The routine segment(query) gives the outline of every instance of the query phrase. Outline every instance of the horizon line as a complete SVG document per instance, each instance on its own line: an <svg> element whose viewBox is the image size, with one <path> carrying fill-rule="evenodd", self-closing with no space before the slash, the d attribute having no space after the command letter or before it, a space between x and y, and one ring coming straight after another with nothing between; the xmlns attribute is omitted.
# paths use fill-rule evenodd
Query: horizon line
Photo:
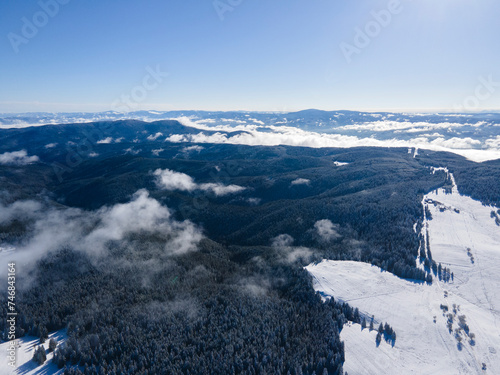
<svg viewBox="0 0 500 375"><path fill-rule="evenodd" d="M237 109L226 110L206 109L171 109L167 110L149 109L141 109L125 112L111 110L95 111L11 111L1 111L0 115L10 114L10 115L33 114L74 114L78 113L87 114L100 114L109 113L126 115L141 112L159 112L163 113L174 112L210 112L229 113L233 112L248 113L293 113L309 111L332 112L348 112L371 113L398 113L427 114L458 114L456 115L475 114L500 113L500 108L496 109L492 108L472 111L454 111L450 109L433 109L429 108L423 109L402 109L398 108L384 109L331 109L309 108L294 110L259 110Z"/></svg>

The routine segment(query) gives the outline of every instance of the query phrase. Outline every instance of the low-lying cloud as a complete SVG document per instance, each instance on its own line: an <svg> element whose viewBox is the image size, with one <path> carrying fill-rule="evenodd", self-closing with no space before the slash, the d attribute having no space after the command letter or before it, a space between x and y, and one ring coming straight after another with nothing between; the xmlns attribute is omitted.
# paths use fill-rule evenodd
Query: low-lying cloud
<svg viewBox="0 0 500 375"><path fill-rule="evenodd" d="M187 153L190 152L196 152L200 153L203 149L204 151L204 147L196 145L192 146L184 147L182 150L182 151Z"/></svg>
<svg viewBox="0 0 500 375"><path fill-rule="evenodd" d="M331 222L330 220L325 219L317 221L314 225L316 232L320 239L325 242L329 242L341 238L341 236L338 231L339 231L340 226Z"/></svg>
<svg viewBox="0 0 500 375"><path fill-rule="evenodd" d="M309 179L300 178L293 180L291 183L292 187L294 185L310 185L310 181L311 182Z"/></svg>
<svg viewBox="0 0 500 375"><path fill-rule="evenodd" d="M21 201L8 205L0 205L0 225L5 225L15 220L28 223L29 230L25 238L14 244L9 244L16 247L16 252L9 254L10 260L20 263L26 268L33 266L35 262L47 254L66 248L84 252L94 257L100 257L106 255L111 246L128 246L131 242L130 235L151 235L156 239L160 239L163 247L163 255L169 256L196 250L198 244L203 237L201 229L189 221L176 221L168 208L149 196L147 190L139 190L132 198L130 202L102 208L96 211L86 211L74 208L59 209L46 207L40 203L33 201Z"/></svg>
<svg viewBox="0 0 500 375"><path fill-rule="evenodd" d="M367 122L359 124L354 124L338 127L339 130L360 131L383 132L401 130L406 130L409 132L414 132L427 131L437 129L446 130L454 128L459 128L469 126L478 127L484 124L484 122L479 122L472 124L466 124L446 122L438 123L421 122L397 121L385 120L383 121Z"/></svg>
<svg viewBox="0 0 500 375"><path fill-rule="evenodd" d="M42 207L42 204L35 201L28 200L24 201L17 201L9 205L5 205L0 202L0 225L4 225L9 223L16 219L29 217L41 211Z"/></svg>
<svg viewBox="0 0 500 375"><path fill-rule="evenodd" d="M385 131L393 131L393 139L377 139L374 135L361 137L336 133L322 133L303 130L299 128L290 126L260 125L226 125L208 126L206 120L193 122L188 118L183 117L176 119L183 124L201 130L196 134L173 134L166 138L166 141L174 143L197 143L236 144L254 146L275 146L282 145L317 148L328 147L340 148L367 147L415 148L449 152L461 155L473 161L481 162L500 158L500 149L494 141L483 142L467 137L463 138L457 137L449 138L442 135L432 141L422 136L409 139L401 139L396 132L408 130L423 131L440 130L448 132L449 129L458 128L469 126L477 128L485 124L480 122L475 124L444 123L434 124L424 122L420 123L402 122L384 122L368 123L336 128L336 130L363 131L370 131L375 134ZM206 134L205 130L217 133ZM241 133L232 135L236 130Z"/></svg>
<svg viewBox="0 0 500 375"><path fill-rule="evenodd" d="M21 151L7 152L0 154L0 164L7 165L25 165L40 161L39 156L28 156L27 150L19 150Z"/></svg>
<svg viewBox="0 0 500 375"><path fill-rule="evenodd" d="M472 139L471 137L461 138L455 137L448 139L441 137L430 142L431 144L453 149L469 149L474 148L481 145L481 141Z"/></svg>
<svg viewBox="0 0 500 375"><path fill-rule="evenodd" d="M160 137L163 136L163 133L159 132L154 135L149 135L147 138L147 140L151 141L155 141L156 140Z"/></svg>
<svg viewBox="0 0 500 375"><path fill-rule="evenodd" d="M138 154L143 151L141 150L143 149L137 149L137 150L132 147L128 148L124 150L125 154L137 155Z"/></svg>
<svg viewBox="0 0 500 375"><path fill-rule="evenodd" d="M192 177L186 174L167 169L163 170L158 168L154 173L156 177L156 182L158 187L165 190L173 190L192 192L197 190L214 193L217 196L223 196L238 193L247 189L237 185L225 185L221 183L204 183L200 184L196 183Z"/></svg>
<svg viewBox="0 0 500 375"><path fill-rule="evenodd" d="M161 152L166 151L162 148L158 149L156 149L152 150L152 154L155 156L159 156Z"/></svg>
<svg viewBox="0 0 500 375"><path fill-rule="evenodd" d="M117 143L121 143L125 138L123 137L115 139L111 137L107 137L107 138L97 141L97 144L106 144Z"/></svg>
<svg viewBox="0 0 500 375"><path fill-rule="evenodd" d="M271 246L277 250L282 262L287 263L293 263L297 261L309 262L313 256L313 252L308 248L304 247L300 247L293 246L294 241L293 237L287 234L281 234L271 240Z"/></svg>

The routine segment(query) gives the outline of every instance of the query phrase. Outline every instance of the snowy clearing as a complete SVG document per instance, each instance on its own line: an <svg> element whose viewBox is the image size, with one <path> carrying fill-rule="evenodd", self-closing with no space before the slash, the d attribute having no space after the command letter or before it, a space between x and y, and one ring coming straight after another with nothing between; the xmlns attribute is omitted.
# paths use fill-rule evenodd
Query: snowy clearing
<svg viewBox="0 0 500 375"><path fill-rule="evenodd" d="M67 338L64 329L53 333L49 335L49 339L42 345L46 348L47 358L46 362L39 367L32 359L35 348L39 346L39 338L27 336L17 340L20 345L17 350L17 360L16 367L12 367L8 365L8 350L11 342L4 342L0 344L0 374L5 375L33 375L37 374L50 375L59 375L63 373L63 369L59 370L57 366L51 362L54 354L47 351L50 338L54 338L58 341L58 345L62 344Z"/></svg>
<svg viewBox="0 0 500 375"><path fill-rule="evenodd" d="M370 316L375 314L376 328L380 322L390 324L398 334L394 348L383 340L378 349L375 342L376 331L362 330L360 324L346 324L340 336L345 341L346 359L344 369L349 375L381 374L499 374L500 361L500 227L497 223L500 216L497 208L484 206L479 202L459 194L452 175L449 176L454 185L451 193L441 189L424 196L423 205L430 211L432 219L425 217L423 232L429 239L430 250L435 261L450 269L455 279L447 284L435 278L432 285L421 284L402 279L368 264L349 261L326 261L306 267L314 278L314 288L322 293L325 298L332 296L359 309L361 313ZM492 212L497 212L496 218Z"/></svg>

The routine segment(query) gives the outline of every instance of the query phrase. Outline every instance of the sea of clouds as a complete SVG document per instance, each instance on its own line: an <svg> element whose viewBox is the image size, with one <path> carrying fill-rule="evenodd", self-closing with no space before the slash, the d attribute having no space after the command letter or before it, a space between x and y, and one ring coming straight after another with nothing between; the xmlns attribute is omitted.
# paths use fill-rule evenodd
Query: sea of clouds
<svg viewBox="0 0 500 375"><path fill-rule="evenodd" d="M483 115L459 114L391 114L355 113L357 117L342 119L347 116L340 112L325 119L305 115L299 118L295 113L223 112L200 112L188 111L184 113L144 111L131 113L106 112L102 113L0 114L0 129L66 123L83 123L107 120L134 119L146 121L156 121L164 119L176 119L185 125L200 130L195 134L164 134L160 132L148 135L148 141L160 141L179 143L189 142L201 144L206 143L217 143L272 146L281 145L309 147L337 147L341 148L358 147L404 147L456 153L476 162L482 162L500 158L500 138L497 134L500 129L500 114ZM16 155L2 154L0 158L0 163L6 163ZM123 139L105 138L99 143L120 143ZM154 151L159 155L162 149ZM130 154L138 151L130 149ZM20 155L21 163L24 158Z"/></svg>

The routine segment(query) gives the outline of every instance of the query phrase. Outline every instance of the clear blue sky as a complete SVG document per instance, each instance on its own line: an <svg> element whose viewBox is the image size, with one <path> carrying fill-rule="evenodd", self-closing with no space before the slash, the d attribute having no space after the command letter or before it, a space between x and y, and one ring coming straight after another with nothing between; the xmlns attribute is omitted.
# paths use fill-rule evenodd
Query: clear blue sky
<svg viewBox="0 0 500 375"><path fill-rule="evenodd" d="M113 109L117 99L134 91L138 94L148 66L170 73L132 109L295 110L308 108L374 110L397 110L446 109L461 103L476 90L481 76L500 82L500 2L496 0L402 0L398 13L391 16L391 21L378 32L371 11L387 10L390 0L243 0L220 18L212 0L68 0L46 24L38 1L2 0L0 7L0 112L51 111L97 111ZM373 37L367 47L359 48L349 64L339 46L344 43L355 47L356 28L365 29L370 24ZM12 45L13 33L23 38L23 17L32 22L35 15L39 26L36 35L21 42L16 38L18 53ZM493 108L500 109L500 86L490 95L481 95L478 109ZM239 0L220 0L219 4L237 4Z"/></svg>

